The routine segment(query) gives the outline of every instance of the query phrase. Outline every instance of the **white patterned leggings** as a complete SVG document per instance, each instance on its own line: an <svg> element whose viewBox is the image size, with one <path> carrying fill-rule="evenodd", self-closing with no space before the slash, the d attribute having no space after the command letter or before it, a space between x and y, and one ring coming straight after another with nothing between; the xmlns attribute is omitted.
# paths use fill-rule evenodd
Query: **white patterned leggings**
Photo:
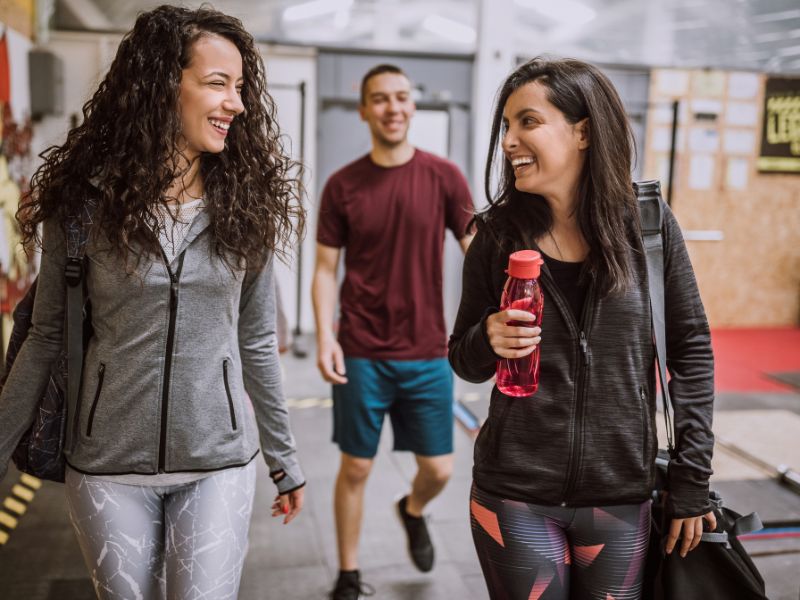
<svg viewBox="0 0 800 600"><path fill-rule="evenodd" d="M242 569L247 547L247 538L255 488L255 461L251 461L246 467L225 470L191 483L158 487L120 484L68 470L66 480L66 493L70 517L98 598L150 600L155 599L233 599L237 597Z"/></svg>

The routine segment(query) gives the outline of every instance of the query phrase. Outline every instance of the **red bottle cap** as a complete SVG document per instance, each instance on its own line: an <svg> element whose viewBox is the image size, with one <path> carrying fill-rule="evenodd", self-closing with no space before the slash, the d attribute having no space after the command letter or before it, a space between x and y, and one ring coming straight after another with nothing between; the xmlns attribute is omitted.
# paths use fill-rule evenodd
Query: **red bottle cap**
<svg viewBox="0 0 800 600"><path fill-rule="evenodd" d="M534 279L539 277L541 266L544 262L539 252L531 250L523 250L512 253L509 257L509 262L507 272L509 276L519 279Z"/></svg>

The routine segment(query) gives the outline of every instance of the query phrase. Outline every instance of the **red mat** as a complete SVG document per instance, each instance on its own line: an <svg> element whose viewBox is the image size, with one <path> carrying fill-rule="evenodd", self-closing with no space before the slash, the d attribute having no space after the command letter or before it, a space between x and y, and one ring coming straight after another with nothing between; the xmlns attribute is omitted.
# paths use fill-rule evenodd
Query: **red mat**
<svg viewBox="0 0 800 600"><path fill-rule="evenodd" d="M715 386L717 391L746 392L756 391L775 392L797 392L796 389L768 377L768 373L800 371L800 328L777 328L773 329L712 329L712 342L715 360Z"/></svg>

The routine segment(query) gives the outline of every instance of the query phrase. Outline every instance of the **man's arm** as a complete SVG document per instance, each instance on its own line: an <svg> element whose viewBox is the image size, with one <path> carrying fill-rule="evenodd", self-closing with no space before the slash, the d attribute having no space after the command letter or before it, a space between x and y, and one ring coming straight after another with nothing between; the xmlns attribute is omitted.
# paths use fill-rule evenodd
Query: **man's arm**
<svg viewBox="0 0 800 600"><path fill-rule="evenodd" d="M462 237L458 240L461 247L462 251L466 254L468 248L473 239L474 239L475 235L473 232Z"/></svg>
<svg viewBox="0 0 800 600"><path fill-rule="evenodd" d="M333 329L334 317L337 295L337 271L341 249L317 243L315 268L312 284L312 300L314 308L317 336L317 365L323 378L327 381L334 384L342 384L348 382L345 376L344 356Z"/></svg>

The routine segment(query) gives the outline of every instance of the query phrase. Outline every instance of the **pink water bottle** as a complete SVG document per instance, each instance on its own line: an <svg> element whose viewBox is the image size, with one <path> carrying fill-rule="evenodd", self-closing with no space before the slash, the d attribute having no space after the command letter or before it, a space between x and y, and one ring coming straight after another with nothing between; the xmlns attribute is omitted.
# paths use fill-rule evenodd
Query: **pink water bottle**
<svg viewBox="0 0 800 600"><path fill-rule="evenodd" d="M541 326L543 307L543 297L538 280L543 261L539 252L531 250L523 250L510 254L507 272L509 276L504 287L501 302L501 311L515 309L528 311L536 317L533 322L511 321L507 325L531 327ZM517 397L531 396L538 389L539 369L539 346L533 352L525 357L513 359L501 359L497 361L496 376L496 384L499 390L508 396Z"/></svg>

